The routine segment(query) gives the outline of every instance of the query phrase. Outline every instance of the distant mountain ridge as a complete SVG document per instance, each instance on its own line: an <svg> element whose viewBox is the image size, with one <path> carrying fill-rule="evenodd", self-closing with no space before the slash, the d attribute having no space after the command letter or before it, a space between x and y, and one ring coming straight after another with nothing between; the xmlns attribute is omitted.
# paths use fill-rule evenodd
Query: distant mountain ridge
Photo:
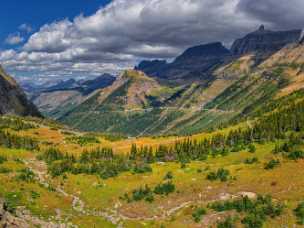
<svg viewBox="0 0 304 228"><path fill-rule="evenodd" d="M162 79L167 80L179 82L182 84L186 81L208 80L211 72L215 67L228 61L231 59L231 55L230 51L219 42L211 43L189 48L179 56L171 63L167 63L164 61L158 60L148 61L146 60L140 63L135 69L142 71L151 76Z"/></svg>
<svg viewBox="0 0 304 228"><path fill-rule="evenodd" d="M37 109L27 98L24 92L23 91L14 79L7 74L1 66L0 67L0 115L6 114L10 114L24 116L41 116L41 115Z"/></svg>
<svg viewBox="0 0 304 228"><path fill-rule="evenodd" d="M232 61L242 56L249 54L254 54L256 57L256 62L260 62L268 57L288 44L298 42L301 36L302 30L276 31L266 30L263 24L259 29L249 34L242 38L235 40L230 50L225 47L219 42L211 43L192 47L188 49L174 60L171 64L165 61L159 60L145 60L139 63L134 69L142 71L151 76L162 79L173 80L184 79L180 81L183 84L185 80L197 79L198 80L208 80L215 67L226 62Z"/></svg>
<svg viewBox="0 0 304 228"><path fill-rule="evenodd" d="M250 53L253 53L265 55L270 55L275 52L278 51L288 44L293 43L299 41L302 31L300 30L276 31L266 30L262 24L258 30L251 33L240 39L237 39L233 44L231 48L232 55L242 55Z"/></svg>
<svg viewBox="0 0 304 228"><path fill-rule="evenodd" d="M61 81L56 84L46 88L45 88L40 92L48 92L64 90L78 90L83 93L88 94L92 92L97 89L101 89L111 85L116 79L116 77L110 74L104 74L100 76L93 79L84 80L80 80L78 81L74 79L64 80L66 81Z"/></svg>
<svg viewBox="0 0 304 228"><path fill-rule="evenodd" d="M76 105L79 105L88 96L95 91L101 89L105 88L112 85L116 79L116 77L112 75L108 74L104 74L94 79L86 80L80 80L70 79L65 81L61 81L58 83L49 87L45 87L40 90L36 91L32 94L31 99L35 105L39 108L41 112L51 117L56 118L64 114L68 110ZM28 93L32 93L29 90Z"/></svg>

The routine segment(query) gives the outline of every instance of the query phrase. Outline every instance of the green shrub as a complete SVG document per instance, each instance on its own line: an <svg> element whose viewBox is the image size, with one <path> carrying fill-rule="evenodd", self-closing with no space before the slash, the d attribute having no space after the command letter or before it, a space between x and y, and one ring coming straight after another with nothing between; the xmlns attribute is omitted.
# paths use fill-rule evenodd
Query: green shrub
<svg viewBox="0 0 304 228"><path fill-rule="evenodd" d="M84 146L90 144L100 143L99 139L94 136L90 135L86 135L84 136L74 136L67 139L69 141L73 143L80 144L78 145Z"/></svg>
<svg viewBox="0 0 304 228"><path fill-rule="evenodd" d="M269 170L274 169L274 168L279 166L280 165L280 161L279 160L275 160L273 159L271 160L264 165L264 169Z"/></svg>
<svg viewBox="0 0 304 228"><path fill-rule="evenodd" d="M303 225L304 225L304 202L300 202L302 203L299 203L296 209L294 210L294 214L297 218L297 220L298 224Z"/></svg>
<svg viewBox="0 0 304 228"><path fill-rule="evenodd" d="M5 167L0 167L0 173L5 174L12 172L12 170Z"/></svg>
<svg viewBox="0 0 304 228"><path fill-rule="evenodd" d="M235 222L235 220L230 216L228 217L223 221L221 221L217 223L217 228L234 228L236 227Z"/></svg>
<svg viewBox="0 0 304 228"><path fill-rule="evenodd" d="M138 201L145 200L147 202L152 203L154 200L154 198L152 190L147 185L143 188L144 187L141 187L138 189L133 190L130 197L126 192L123 197L119 197L123 200L125 200L129 203L130 203L134 201Z"/></svg>
<svg viewBox="0 0 304 228"><path fill-rule="evenodd" d="M218 212L228 211L235 210L240 213L245 213L245 217L242 219L242 223L249 228L261 228L268 217L273 218L280 216L283 212L284 206L279 203L274 203L271 196L258 196L257 199L252 200L247 197L242 197L242 198L231 201L219 202L215 202L207 206Z"/></svg>
<svg viewBox="0 0 304 228"><path fill-rule="evenodd" d="M254 158L248 158L243 162L246 164L251 164L258 163L258 158L256 157L252 157Z"/></svg>
<svg viewBox="0 0 304 228"><path fill-rule="evenodd" d="M22 196L20 192L10 192L6 194L5 193L4 200L4 209L9 212L15 214L16 210L18 206L21 206L21 200Z"/></svg>
<svg viewBox="0 0 304 228"><path fill-rule="evenodd" d="M221 168L216 171L217 172L212 172L208 173L206 178L208 179L206 180L214 181L219 180L223 182L227 181L230 175L230 172L228 170Z"/></svg>
<svg viewBox="0 0 304 228"><path fill-rule="evenodd" d="M0 164L2 164L7 161L7 158L3 156L0 156Z"/></svg>
<svg viewBox="0 0 304 228"><path fill-rule="evenodd" d="M202 173L203 171L203 170L199 168L198 170L197 168L197 173Z"/></svg>
<svg viewBox="0 0 304 228"><path fill-rule="evenodd" d="M175 185L170 181L167 182L162 184L158 184L154 189L154 193L160 195L167 195L174 192L175 190Z"/></svg>
<svg viewBox="0 0 304 228"><path fill-rule="evenodd" d="M152 193L151 189L146 185L144 188L140 187L140 188L133 191L132 194L132 199L135 201L140 201L151 195Z"/></svg>
<svg viewBox="0 0 304 228"><path fill-rule="evenodd" d="M40 197L40 194L34 191L31 191L31 195L32 199L36 199Z"/></svg>
<svg viewBox="0 0 304 228"><path fill-rule="evenodd" d="M289 153L288 156L288 158L292 160L296 160L303 159L304 157L304 151L301 151L297 150L299 151L294 151Z"/></svg>
<svg viewBox="0 0 304 228"><path fill-rule="evenodd" d="M132 171L135 175L136 174L151 173L152 171L152 169L150 165L143 163L141 164L136 164Z"/></svg>
<svg viewBox="0 0 304 228"><path fill-rule="evenodd" d="M202 216L206 214L206 210L205 209L200 207L201 208L196 208L194 212L193 211L192 216L195 222L198 223L201 221L202 217Z"/></svg>
<svg viewBox="0 0 304 228"><path fill-rule="evenodd" d="M265 220L265 218L259 214L251 213L250 214L246 216L242 219L242 223L244 224L246 228L262 228L263 226L263 224Z"/></svg>
<svg viewBox="0 0 304 228"><path fill-rule="evenodd" d="M248 147L248 151L251 153L255 153L256 151L256 147L252 144L251 143Z"/></svg>
<svg viewBox="0 0 304 228"><path fill-rule="evenodd" d="M165 174L164 180L169 180L173 179L173 175L171 171L170 171L168 172L167 172L166 176Z"/></svg>
<svg viewBox="0 0 304 228"><path fill-rule="evenodd" d="M35 173L34 175L33 171L28 168L26 168L19 171L20 174L15 177L19 180L27 182L33 182L35 178Z"/></svg>

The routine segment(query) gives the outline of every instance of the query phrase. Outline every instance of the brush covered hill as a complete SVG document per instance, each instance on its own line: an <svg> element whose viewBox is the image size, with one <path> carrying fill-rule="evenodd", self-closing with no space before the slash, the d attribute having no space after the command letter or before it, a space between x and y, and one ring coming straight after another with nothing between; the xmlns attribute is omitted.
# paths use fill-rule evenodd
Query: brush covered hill
<svg viewBox="0 0 304 228"><path fill-rule="evenodd" d="M28 100L25 94L14 79L6 73L2 67L0 65L0 115L7 114L11 114L25 116L29 115L34 116L40 116L40 114L36 107Z"/></svg>

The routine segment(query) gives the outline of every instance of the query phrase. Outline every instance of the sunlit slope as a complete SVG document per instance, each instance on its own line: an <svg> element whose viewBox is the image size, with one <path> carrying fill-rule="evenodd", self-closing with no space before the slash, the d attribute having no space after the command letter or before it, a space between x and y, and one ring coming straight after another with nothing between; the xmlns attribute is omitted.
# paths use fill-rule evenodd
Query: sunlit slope
<svg viewBox="0 0 304 228"><path fill-rule="evenodd" d="M253 56L244 56L235 61L219 68L209 82L199 83L195 83L183 86L171 87L161 85L153 79L137 71L126 71L113 85L94 94L72 110L60 119L62 122L74 127L84 130L95 131L101 131L113 133L118 133L131 136L153 135L166 134L192 134L219 124L228 120L238 112L236 111L221 112L224 110L206 110L204 106L211 101L227 88L242 77L246 75L253 65ZM190 122L195 127L188 126Z"/></svg>

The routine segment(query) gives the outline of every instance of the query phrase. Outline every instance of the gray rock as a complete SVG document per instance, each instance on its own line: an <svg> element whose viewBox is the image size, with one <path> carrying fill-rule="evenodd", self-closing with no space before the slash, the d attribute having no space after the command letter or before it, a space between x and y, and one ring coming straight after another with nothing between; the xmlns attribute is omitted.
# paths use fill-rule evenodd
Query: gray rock
<svg viewBox="0 0 304 228"><path fill-rule="evenodd" d="M252 53L262 55L270 55L275 52L281 49L288 44L298 42L300 38L302 30L277 31L266 30L263 25L256 31L251 33L240 39L237 39L233 44L231 48L231 52L235 55L241 55L248 54Z"/></svg>
<svg viewBox="0 0 304 228"><path fill-rule="evenodd" d="M192 47L188 49L174 60L172 63L167 63L164 61L159 60L147 61L143 61L135 68L144 72L148 75L163 79L169 80L180 81L184 82L185 80L196 81L207 80L212 77L211 73L215 67L223 63L231 58L231 54L229 50L223 46L221 42L211 43Z"/></svg>

